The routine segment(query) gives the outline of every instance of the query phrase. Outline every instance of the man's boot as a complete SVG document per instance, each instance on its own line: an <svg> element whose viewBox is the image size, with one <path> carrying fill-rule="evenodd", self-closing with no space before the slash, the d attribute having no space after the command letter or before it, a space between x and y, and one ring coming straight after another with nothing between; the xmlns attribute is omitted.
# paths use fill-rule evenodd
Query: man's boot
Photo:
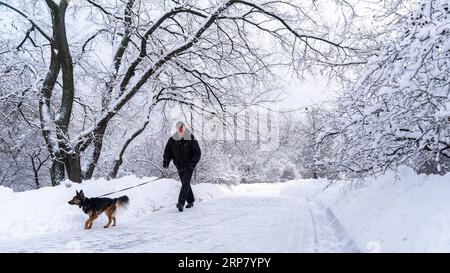
<svg viewBox="0 0 450 273"><path fill-rule="evenodd" d="M183 211L184 205L180 204L182 203L177 203L176 207L177 207L180 212L182 212Z"/></svg>

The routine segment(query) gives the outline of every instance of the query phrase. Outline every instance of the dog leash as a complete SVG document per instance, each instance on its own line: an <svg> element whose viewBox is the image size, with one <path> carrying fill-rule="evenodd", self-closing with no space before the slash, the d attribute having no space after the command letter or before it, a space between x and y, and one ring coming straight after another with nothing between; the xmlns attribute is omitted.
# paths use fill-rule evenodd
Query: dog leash
<svg viewBox="0 0 450 273"><path fill-rule="evenodd" d="M119 190L108 193L99 196L97 197L102 197L110 195L116 193L124 191L141 186L158 180L168 177L176 173L176 172L180 172L186 170L186 168L179 171L178 170L163 176L159 177L158 178L143 182L139 184L132 186Z"/></svg>
<svg viewBox="0 0 450 273"><path fill-rule="evenodd" d="M141 186L149 183L152 182L159 180L163 178L166 178L164 177L160 177L149 181L144 182L134 186L129 187L116 191L111 192L106 194L101 195L98 197L102 197L110 195L116 193L124 191Z"/></svg>

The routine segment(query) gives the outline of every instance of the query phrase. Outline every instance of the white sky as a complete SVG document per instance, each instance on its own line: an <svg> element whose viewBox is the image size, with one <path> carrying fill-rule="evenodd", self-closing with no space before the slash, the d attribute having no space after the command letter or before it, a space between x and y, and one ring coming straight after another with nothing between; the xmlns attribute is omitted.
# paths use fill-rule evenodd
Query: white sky
<svg viewBox="0 0 450 273"><path fill-rule="evenodd" d="M334 95L334 91L336 91L335 87L333 91L333 86L328 85L328 80L319 76L309 77L305 80L301 80L296 78L286 79L290 81L286 83L285 91L287 95L286 99L285 99L279 103L280 109L287 110L307 107L313 104L330 99Z"/></svg>

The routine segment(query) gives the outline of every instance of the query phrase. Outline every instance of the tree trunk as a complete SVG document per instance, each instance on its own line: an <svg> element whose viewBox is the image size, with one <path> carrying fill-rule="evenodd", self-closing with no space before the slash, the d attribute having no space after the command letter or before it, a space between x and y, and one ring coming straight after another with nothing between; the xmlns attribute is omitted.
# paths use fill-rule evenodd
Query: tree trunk
<svg viewBox="0 0 450 273"><path fill-rule="evenodd" d="M124 19L125 29L123 37L114 57L114 66L115 72L107 85L107 94L102 102L102 107L104 111L107 111L110 102L112 98L112 92L114 87L114 83L116 80L119 73L120 68L122 64L122 60L126 50L129 46L132 29L132 10L135 0L128 0L124 13ZM104 134L107 128L108 123L104 123L99 126L94 132L94 136L93 141L94 149L91 160L86 170L83 174L83 179L91 179L101 154L103 143Z"/></svg>
<svg viewBox="0 0 450 273"><path fill-rule="evenodd" d="M80 158L78 154L68 154L70 155L66 155L64 162L64 163L68 177L72 182L81 183L82 181Z"/></svg>
<svg viewBox="0 0 450 273"><path fill-rule="evenodd" d="M38 173L39 169L36 166L33 156L30 156L31 160L32 168L33 168L34 178L36 186L36 189L39 189L40 186L39 181L39 177Z"/></svg>
<svg viewBox="0 0 450 273"><path fill-rule="evenodd" d="M149 117L147 117L147 119L140 128L135 131L125 142L122 147L117 157L114 161L112 170L111 171L108 176L108 178L116 178L117 176L118 171L123 162L123 156L126 150L133 140L141 134L145 129L149 123Z"/></svg>
<svg viewBox="0 0 450 273"><path fill-rule="evenodd" d="M52 160L52 166L51 164L50 174L51 178L52 186L55 186L60 184L60 181L63 181L65 177L64 168L64 163L57 160Z"/></svg>
<svg viewBox="0 0 450 273"><path fill-rule="evenodd" d="M60 7L57 14L55 22L56 26L54 29L54 34L55 40L58 46L58 55L60 60L62 73L63 89L61 100L61 106L59 110L58 118L56 121L57 124L63 132L67 133L70 122L74 98L74 87L73 64L66 33L65 24L65 7Z"/></svg>
<svg viewBox="0 0 450 273"><path fill-rule="evenodd" d="M86 170L83 175L84 180L85 179L91 179L93 175L94 171L96 167L101 154L103 141L104 134L106 130L107 126L107 124L106 124L98 130L95 134L93 142L94 148L92 158Z"/></svg>
<svg viewBox="0 0 450 273"><path fill-rule="evenodd" d="M74 99L74 87L73 64L66 32L65 20L65 16L68 5L68 0L61 0L59 5L50 0L46 0L47 3L51 11L52 19L52 25L54 45L58 53L57 56L62 74L62 91L61 102L59 110L54 121L57 129L57 140L59 144L59 150L60 158L64 165L70 180L74 182L80 183L82 180L79 155L77 151L67 150L68 147L67 142L68 137L67 135L69 127ZM57 171L59 174L63 168L62 169L58 162ZM63 178L60 174L54 176L56 180Z"/></svg>
<svg viewBox="0 0 450 273"><path fill-rule="evenodd" d="M108 176L108 180L111 179L113 179L117 177L118 171L123 162L122 156L119 156L119 158L115 159L113 165L113 167L111 171Z"/></svg>
<svg viewBox="0 0 450 273"><path fill-rule="evenodd" d="M48 151L51 157L52 163L50 170L51 184L54 186L59 185L60 181L64 180L64 164L59 160L60 154L55 152L59 149L57 141L56 133L53 128L53 119L50 102L52 94L60 69L60 61L52 45L51 52L51 59L49 68L40 93L39 108L41 131L46 142Z"/></svg>

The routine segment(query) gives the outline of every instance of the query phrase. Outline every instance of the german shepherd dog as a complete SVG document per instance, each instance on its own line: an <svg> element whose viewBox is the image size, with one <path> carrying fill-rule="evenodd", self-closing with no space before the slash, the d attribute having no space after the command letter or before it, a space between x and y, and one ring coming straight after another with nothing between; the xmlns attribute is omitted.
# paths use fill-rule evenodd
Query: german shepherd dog
<svg viewBox="0 0 450 273"><path fill-rule="evenodd" d="M68 202L71 205L78 205L89 217L85 223L84 229L90 229L94 221L98 216L104 212L108 218L108 223L103 228L108 228L113 221L112 227L116 225L116 220L115 213L117 208L124 207L128 204L129 200L128 196L122 196L118 198L110 199L112 198L89 198L85 197L82 189L80 192L76 191L76 195Z"/></svg>

